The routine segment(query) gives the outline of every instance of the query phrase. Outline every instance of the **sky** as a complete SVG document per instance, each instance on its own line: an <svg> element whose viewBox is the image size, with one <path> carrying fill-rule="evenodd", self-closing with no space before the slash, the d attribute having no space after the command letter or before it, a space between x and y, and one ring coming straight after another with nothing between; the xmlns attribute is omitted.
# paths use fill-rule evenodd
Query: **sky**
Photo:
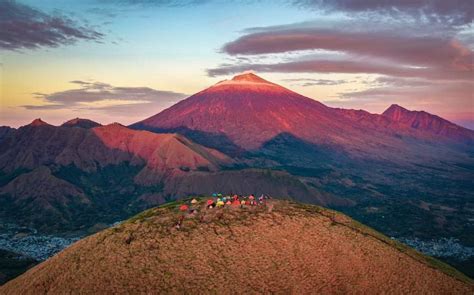
<svg viewBox="0 0 474 295"><path fill-rule="evenodd" d="M0 1L0 125L19 127L39 117L55 126L75 117L86 118L105 124L116 122L130 124L155 114L179 101L220 81L246 71L252 71L266 79L333 107L363 109L373 113L381 113L392 104L396 103L412 110L424 110L474 130L474 5L465 0L280 0L269 1L165 0L42 0Z"/></svg>

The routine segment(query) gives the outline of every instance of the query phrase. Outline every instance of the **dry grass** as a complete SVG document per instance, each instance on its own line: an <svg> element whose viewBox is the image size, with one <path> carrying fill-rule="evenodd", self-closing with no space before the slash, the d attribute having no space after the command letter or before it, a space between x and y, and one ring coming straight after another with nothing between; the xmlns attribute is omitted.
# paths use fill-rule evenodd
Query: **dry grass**
<svg viewBox="0 0 474 295"><path fill-rule="evenodd" d="M107 294L146 293L285 293L301 294L306 293L361 293L472 294L474 290L473 283L455 273L446 274L417 252L399 244L339 213L318 207L282 201L272 201L268 206L243 208L204 209L202 200L197 214L185 217L179 230L175 226L182 214L178 209L178 203L173 203L141 213L120 226L104 231L81 241L1 288L0 293L11 294L66 293Z"/></svg>

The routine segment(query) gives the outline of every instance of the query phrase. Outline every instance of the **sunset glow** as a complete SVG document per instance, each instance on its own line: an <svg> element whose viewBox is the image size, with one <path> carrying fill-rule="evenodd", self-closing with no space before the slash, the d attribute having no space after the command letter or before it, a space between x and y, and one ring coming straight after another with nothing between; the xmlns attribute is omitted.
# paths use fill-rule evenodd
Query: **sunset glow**
<svg viewBox="0 0 474 295"><path fill-rule="evenodd" d="M401 2L390 7L351 4L347 5L344 1L264 1L243 3L215 1L61 1L0 1L3 27L0 31L1 71L0 124L18 127L38 117L54 124L59 124L78 115L104 123L118 121L126 125L151 115L204 88L243 71L252 70L270 80L331 106L366 110L379 114L394 102L411 109L428 111L470 128L474 128L472 13L461 5L424 5L421 10ZM96 96L95 100L81 101L91 91L75 81L110 85L103 97ZM34 37L27 34L27 26L43 26ZM120 92L115 88L128 88ZM128 104L133 112L126 111Z"/></svg>

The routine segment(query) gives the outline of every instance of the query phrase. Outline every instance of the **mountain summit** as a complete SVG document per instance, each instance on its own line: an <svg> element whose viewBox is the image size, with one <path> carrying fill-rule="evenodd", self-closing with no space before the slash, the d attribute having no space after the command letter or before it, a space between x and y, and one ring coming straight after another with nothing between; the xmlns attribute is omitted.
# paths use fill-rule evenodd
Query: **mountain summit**
<svg viewBox="0 0 474 295"><path fill-rule="evenodd" d="M49 124L41 119L42 118L38 118L36 119L35 119L29 124L27 126L37 127L38 126L50 126L50 124Z"/></svg>
<svg viewBox="0 0 474 295"><path fill-rule="evenodd" d="M263 84L278 86L278 85L268 81L264 79L253 73L244 73L234 76L232 79L228 80L224 80L220 82L215 85L235 85L239 84L242 85Z"/></svg>
<svg viewBox="0 0 474 295"><path fill-rule="evenodd" d="M72 127L83 128L88 129L96 127L101 126L100 124L94 121L88 119L78 118L74 118L76 119L72 119L66 122L61 125L63 127Z"/></svg>
<svg viewBox="0 0 474 295"><path fill-rule="evenodd" d="M269 94L272 93L286 93L291 91L277 84L268 81L258 76L253 73L245 73L235 76L229 80L225 80L221 81L203 91L208 92L226 92L228 93L233 91L236 92L242 91L246 89L256 92L261 92Z"/></svg>
<svg viewBox="0 0 474 295"><path fill-rule="evenodd" d="M232 78L232 81L241 81L259 83L271 83L266 80L258 76L253 73L242 73L244 74L237 75Z"/></svg>

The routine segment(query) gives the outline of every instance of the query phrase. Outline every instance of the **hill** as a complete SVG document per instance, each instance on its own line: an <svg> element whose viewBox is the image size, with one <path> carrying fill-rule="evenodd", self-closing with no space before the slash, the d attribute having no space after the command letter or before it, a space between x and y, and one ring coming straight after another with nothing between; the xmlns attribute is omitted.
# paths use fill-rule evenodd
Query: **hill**
<svg viewBox="0 0 474 295"><path fill-rule="evenodd" d="M208 194L218 191L233 193L245 193L249 191L287 196L293 193L298 195L299 199L324 204L334 203L345 204L344 200L309 187L286 172L273 172L261 169L230 170L236 162L219 151L199 145L179 134L161 134L130 129L117 123L89 128L75 128L50 125L38 119L31 124L8 132L3 139L0 148L0 222L9 222L34 228L43 232L51 233L75 231L86 231L98 224L110 224L128 217L144 209L187 194Z"/></svg>
<svg viewBox="0 0 474 295"><path fill-rule="evenodd" d="M62 252L1 287L0 294L72 293L221 293L339 293L473 294L474 286L472 282L453 269L436 260L424 256L362 225L339 213L319 207L283 201L268 200L267 205L205 209L204 201L194 206L200 211L196 213L181 213L177 202L146 211L116 227L106 230L76 243ZM175 226L182 219L180 227Z"/></svg>
<svg viewBox="0 0 474 295"><path fill-rule="evenodd" d="M118 124L97 127L88 129L52 126L36 119L34 123L15 130L4 137L0 149L0 220L16 223L48 232L86 228L100 222L111 223L129 216L151 205L141 197L147 197L151 204L162 203L167 196L161 195L150 198L149 196L163 191L163 181L202 169L211 172L219 169L220 165L231 162L229 158L216 151L198 145L179 135L169 134L157 134L144 131L134 131Z"/></svg>

